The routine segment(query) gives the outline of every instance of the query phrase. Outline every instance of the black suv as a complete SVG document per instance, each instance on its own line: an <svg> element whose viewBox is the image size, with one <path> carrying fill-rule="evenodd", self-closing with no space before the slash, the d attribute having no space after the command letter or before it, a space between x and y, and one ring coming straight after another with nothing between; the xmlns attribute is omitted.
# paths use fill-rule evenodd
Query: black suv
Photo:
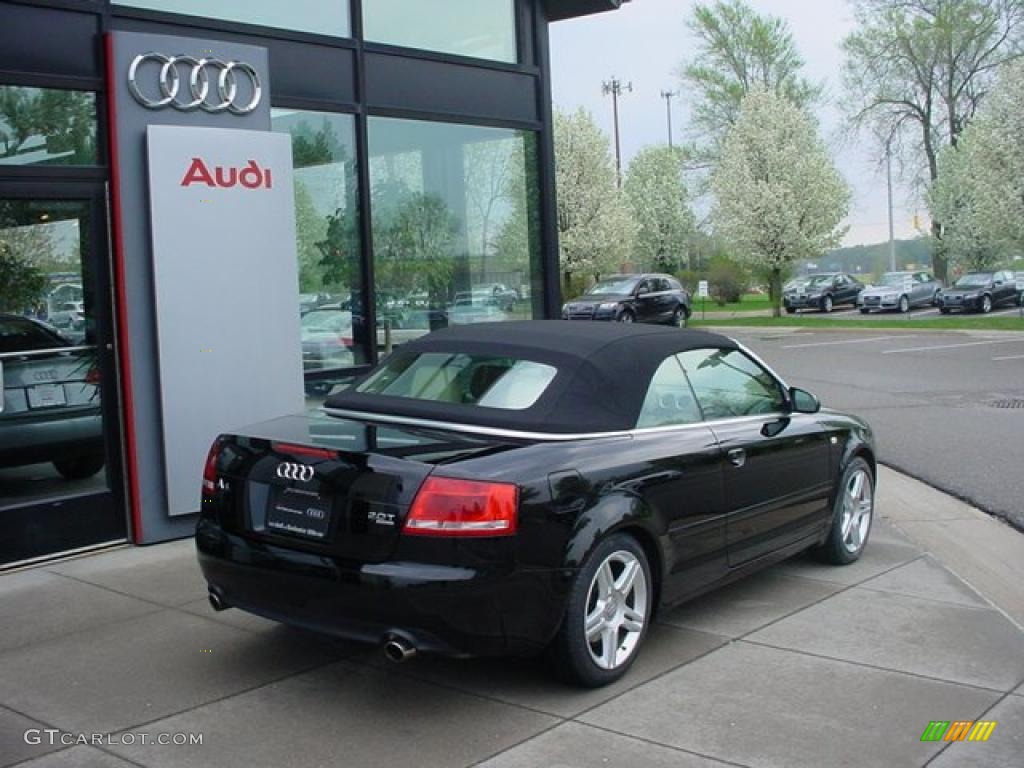
<svg viewBox="0 0 1024 768"><path fill-rule="evenodd" d="M625 322L660 323L684 327L691 314L691 303L689 294L675 278L664 274L649 273L611 276L596 283L583 296L569 300L562 307L562 318L570 320L593 320Z"/></svg>
<svg viewBox="0 0 1024 768"><path fill-rule="evenodd" d="M836 306L847 304L855 306L859 293L866 287L855 278L845 273L823 273L808 275L794 280L783 290L783 302L786 312L790 314L794 313L799 309L813 309L828 313Z"/></svg>

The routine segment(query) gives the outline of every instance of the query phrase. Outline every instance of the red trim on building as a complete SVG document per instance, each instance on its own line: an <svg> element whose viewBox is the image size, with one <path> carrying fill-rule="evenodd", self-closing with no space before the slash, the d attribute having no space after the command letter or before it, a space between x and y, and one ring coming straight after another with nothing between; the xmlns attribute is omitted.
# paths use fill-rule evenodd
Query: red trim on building
<svg viewBox="0 0 1024 768"><path fill-rule="evenodd" d="M129 348L125 257L123 244L120 177L116 109L116 74L114 70L113 36L106 32L104 39L109 144L108 153L111 172L111 209L118 345L124 425L125 454L126 462L125 470L128 482L132 542L139 543L142 539L141 503L138 479L131 358Z"/></svg>

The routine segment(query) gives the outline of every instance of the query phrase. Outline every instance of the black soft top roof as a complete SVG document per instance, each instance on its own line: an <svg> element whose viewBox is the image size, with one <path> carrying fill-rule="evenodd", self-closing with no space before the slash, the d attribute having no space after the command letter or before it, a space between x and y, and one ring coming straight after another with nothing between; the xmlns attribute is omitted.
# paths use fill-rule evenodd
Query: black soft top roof
<svg viewBox="0 0 1024 768"><path fill-rule="evenodd" d="M510 410L362 393L350 389L328 397L324 407L344 410L521 431L549 433L589 433L632 429L635 425L651 379L660 364L672 354L696 348L737 348L734 341L718 334L674 328L627 324L549 320L470 324L439 330L399 347L394 356L410 356L430 352L457 352L493 355L529 360L554 366L559 371L540 398L527 410Z"/></svg>

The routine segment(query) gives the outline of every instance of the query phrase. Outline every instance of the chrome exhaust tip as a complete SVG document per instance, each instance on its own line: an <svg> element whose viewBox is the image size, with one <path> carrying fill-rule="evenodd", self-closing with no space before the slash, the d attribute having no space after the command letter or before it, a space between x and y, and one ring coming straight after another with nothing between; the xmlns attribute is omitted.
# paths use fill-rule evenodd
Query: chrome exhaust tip
<svg viewBox="0 0 1024 768"><path fill-rule="evenodd" d="M223 598L220 594L212 589L210 589L208 595L208 599L211 606L214 610L219 612L230 608L230 606Z"/></svg>
<svg viewBox="0 0 1024 768"><path fill-rule="evenodd" d="M386 658L393 663L403 663L417 654L416 648L409 641L404 638L396 636L390 636L386 641L383 647L383 651Z"/></svg>

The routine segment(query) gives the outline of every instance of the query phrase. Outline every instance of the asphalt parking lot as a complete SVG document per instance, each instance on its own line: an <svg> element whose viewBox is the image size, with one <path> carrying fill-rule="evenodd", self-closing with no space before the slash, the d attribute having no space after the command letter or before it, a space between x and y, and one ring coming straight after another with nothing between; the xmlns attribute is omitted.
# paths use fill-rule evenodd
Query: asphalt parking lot
<svg viewBox="0 0 1024 768"><path fill-rule="evenodd" d="M533 661L447 661L422 657L396 667L371 650L287 628L234 610L212 613L190 541L116 550L0 576L0 764L4 766L122 768L343 766L524 768L616 766L818 768L825 765L1020 768L1024 757L1024 629L982 591L975 590L900 529L941 509L936 531L952 520L982 529L983 548L1005 544L1006 578L1019 584L1024 542L1000 537L1001 523L885 469L879 481L878 520L863 558L851 566L832 568L801 556L661 615L636 665L625 678L609 688L586 691L558 685ZM998 724L985 742L922 742L923 731L934 721L994 721ZM45 729L102 739L99 744L48 744ZM155 746L141 736L202 735L202 744Z"/></svg>
<svg viewBox="0 0 1024 768"><path fill-rule="evenodd" d="M859 414L870 422L878 438L880 460L1024 528L1024 333L975 332L907 333L888 329L851 331L800 329L791 332L763 329L729 329L725 332L749 345L793 385L801 386L819 395L825 405Z"/></svg>
<svg viewBox="0 0 1024 768"><path fill-rule="evenodd" d="M917 321L932 320L949 317L972 319L999 317L1024 317L1024 312L1020 306L1008 306L1004 304L987 314L976 312L958 312L943 316L938 308L931 306L924 306L915 308L904 314L891 311L882 312L878 311L863 314L855 307L844 306L834 309L831 313L827 314L817 311L798 311L794 316L818 317L843 320L904 320L910 323Z"/></svg>

